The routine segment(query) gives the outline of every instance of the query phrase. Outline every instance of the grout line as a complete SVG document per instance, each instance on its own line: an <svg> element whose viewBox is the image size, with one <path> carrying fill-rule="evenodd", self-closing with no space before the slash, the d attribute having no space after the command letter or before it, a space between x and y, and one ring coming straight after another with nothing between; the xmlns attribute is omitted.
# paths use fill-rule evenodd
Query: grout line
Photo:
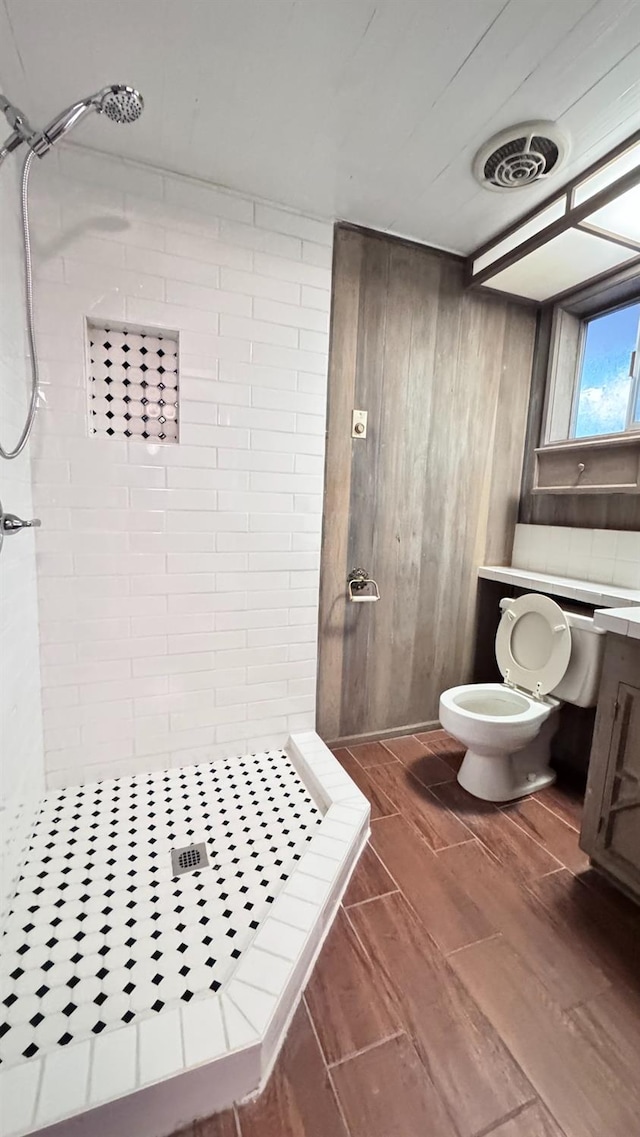
<svg viewBox="0 0 640 1137"><path fill-rule="evenodd" d="M382 858L377 852L371 843L370 837L369 839L368 845L371 850L378 858L381 864L386 871L395 886L395 890L401 893L406 900L406 898L400 885L395 877L387 865ZM346 914L347 912L347 907L343 905ZM394 815L393 816L401 816L400 814Z"/></svg>
<svg viewBox="0 0 640 1137"><path fill-rule="evenodd" d="M387 970L382 964L379 968L379 972L384 984L384 993L393 1009L394 1013L398 1012L397 1017L402 1021L397 994L393 986L393 981L388 977ZM368 961L375 967L376 963L375 957L363 939L350 917L348 908L342 907L345 917L352 932L365 955ZM404 1031L396 1032L398 1033L404 1033ZM396 890L400 893L400 888ZM389 1037L395 1037L395 1034Z"/></svg>
<svg viewBox="0 0 640 1137"><path fill-rule="evenodd" d="M445 952L440 949L445 959L449 959L460 952L465 951L469 948L474 947L478 944L490 942L490 941L503 938L503 933L499 931L461 946L448 952Z"/></svg>
<svg viewBox="0 0 640 1137"><path fill-rule="evenodd" d="M32 1125L35 1126L37 1114L39 1109L41 1095L44 1078L44 1071L47 1054L44 1054L41 1061L37 1082L32 1113ZM136 1082L135 1089L139 1088L139 1083L136 1070Z"/></svg>
<svg viewBox="0 0 640 1137"><path fill-rule="evenodd" d="M569 822L551 807L534 795L531 797L541 806L574 832L578 834L580 833L580 828L575 826Z"/></svg>
<svg viewBox="0 0 640 1137"><path fill-rule="evenodd" d="M474 1133L471 1137L491 1137L491 1133L496 1133L504 1124L517 1118L524 1112L532 1106L542 1101L533 1091L535 1096L528 1101L521 1104L503 1116L496 1122L492 1122L489 1127L484 1127L480 1130Z"/></svg>
<svg viewBox="0 0 640 1137"><path fill-rule="evenodd" d="M377 762L368 766L363 766L360 762L359 765L367 774L379 768L383 768L387 766L399 766L405 768L403 763L388 751L390 760L386 762Z"/></svg>
<svg viewBox="0 0 640 1137"><path fill-rule="evenodd" d="M353 908L362 906L391 895L394 895L402 890L396 888L374 896L366 898L366 899L348 904L342 903L346 912Z"/></svg>
<svg viewBox="0 0 640 1137"><path fill-rule="evenodd" d="M325 1068L328 1068L324 1053L310 1008L307 1001L306 992L306 987L302 995L301 1001L304 1005L305 1011L311 1026Z"/></svg>
<svg viewBox="0 0 640 1137"><path fill-rule="evenodd" d="M335 1084L331 1069L327 1067L326 1072L329 1084L330 1085L339 1115L343 1123L347 1137L351 1137L351 1130L349 1127L340 1097Z"/></svg>
<svg viewBox="0 0 640 1137"><path fill-rule="evenodd" d="M400 811L399 813L389 816L400 816L412 835L418 839L423 844L430 854L435 856L453 846L446 846L436 850L429 842L421 830ZM478 843L477 839L472 833L471 837L460 844L469 844L474 841ZM397 884L396 879L383 860L382 862L393 881ZM386 818L378 818L371 825L376 825ZM399 891L403 891L402 887L398 885Z"/></svg>
<svg viewBox="0 0 640 1137"><path fill-rule="evenodd" d="M438 750L435 744L421 743L426 748L430 755L441 759L449 768L453 770L454 774L458 774L459 766L454 766L447 755L450 752Z"/></svg>
<svg viewBox="0 0 640 1137"><path fill-rule="evenodd" d="M379 763L374 764L367 767L362 764L354 753L348 747L344 747L353 759L362 770L368 773L370 769L375 769L377 765L383 766L395 764L396 763L402 765L398 759L388 751L390 758L389 762ZM386 749L387 749L382 742L377 744L382 745Z"/></svg>
<svg viewBox="0 0 640 1137"><path fill-rule="evenodd" d="M469 844L476 843L476 844L480 843L478 838L473 834L469 837L462 841L452 843L448 845L439 847L437 850L432 850L438 854L449 849L458 847Z"/></svg>
<svg viewBox="0 0 640 1137"><path fill-rule="evenodd" d="M505 817L521 831L527 835L533 842L541 848L558 863L560 867L567 867L548 847L548 846L538 839L514 817L509 813L506 805L504 806L499 806L499 812ZM561 821L563 819L557 818Z"/></svg>
<svg viewBox="0 0 640 1137"><path fill-rule="evenodd" d="M243 1137L241 1125L238 1108L237 1104L234 1103L231 1108L233 1116L235 1123L236 1133L237 1137Z"/></svg>
<svg viewBox="0 0 640 1137"><path fill-rule="evenodd" d="M336 1104L339 1113L344 1125L347 1137L351 1137L351 1132L348 1126L340 1098L336 1088L320 1042L315 1023L306 999L306 994L303 992L302 1000L308 1020L318 1048L319 1053L327 1075Z"/></svg>
<svg viewBox="0 0 640 1137"><path fill-rule="evenodd" d="M540 876L532 879L534 883L538 880L543 880L563 872L569 872L572 876L576 876L577 874L561 863L557 869L553 869L546 873L540 875Z"/></svg>
<svg viewBox="0 0 640 1137"><path fill-rule="evenodd" d="M350 920L348 909L341 904L341 908L352 932L356 940L369 961L373 963L374 961L370 952L352 921Z"/></svg>
<svg viewBox="0 0 640 1137"><path fill-rule="evenodd" d="M353 1052L334 1062L326 1065L329 1073L338 1066L341 1066L352 1060L370 1052L380 1046L399 1037L407 1036L406 1030L401 1029L358 1050Z"/></svg>
<svg viewBox="0 0 640 1137"><path fill-rule="evenodd" d="M436 789L444 785L450 785L452 781L455 781L455 777L446 779L436 782L430 782L428 785L421 780L418 775L412 772L414 777L423 785L425 789ZM434 754L430 756L436 757Z"/></svg>
<svg viewBox="0 0 640 1137"><path fill-rule="evenodd" d="M425 757L427 752L423 743L420 742L415 735L406 735L404 736L397 736L393 739L386 740L380 740L382 746L398 761L403 765L405 765L402 759L395 755L388 744L389 741L396 741L400 738L409 740L412 739L425 751L425 755L421 755L418 757Z"/></svg>
<svg viewBox="0 0 640 1137"><path fill-rule="evenodd" d="M302 998L307 1016L312 1028L324 1067L327 1072L329 1068L326 1056L307 998L306 991L313 977L315 966L309 978L309 982L303 993Z"/></svg>
<svg viewBox="0 0 640 1137"><path fill-rule="evenodd" d="M501 859L495 851L489 846L481 835L475 834L475 841L484 851L507 875L510 880L520 887L528 888L530 883L541 878L542 875L550 875L566 867L551 854L547 854L556 862L559 868L550 870L549 873L538 876L533 876L524 880L520 877L511 871L509 862ZM437 855L455 846L449 846L435 851ZM472 843L469 841L459 843L463 845ZM544 852L549 852L542 846L537 846L543 849ZM534 840L534 845L539 845Z"/></svg>
<svg viewBox="0 0 640 1137"><path fill-rule="evenodd" d="M274 950L255 943L255 936L249 945L252 949L255 945L258 951L268 955L275 959L281 960L291 964L298 963L299 955L293 960L291 960L290 956L286 956L277 951ZM299 931L306 936L307 934L307 930L298 928L294 925L286 924L278 919L278 923L282 922L285 926ZM310 903L310 901L306 901L306 903ZM293 899L299 899L298 897ZM240 963L238 959L237 963ZM245 983L245 980L241 981ZM304 951L304 944L303 949Z"/></svg>
<svg viewBox="0 0 640 1137"><path fill-rule="evenodd" d="M424 787L433 803L436 803L440 808L448 813L456 819L469 833L471 837L462 842L457 842L453 844L459 844L468 843L469 839L477 837L475 833L471 828L463 819L460 814L451 808L433 792L431 787ZM449 785L450 781L438 784L442 785ZM410 775L421 785L422 785L414 775Z"/></svg>

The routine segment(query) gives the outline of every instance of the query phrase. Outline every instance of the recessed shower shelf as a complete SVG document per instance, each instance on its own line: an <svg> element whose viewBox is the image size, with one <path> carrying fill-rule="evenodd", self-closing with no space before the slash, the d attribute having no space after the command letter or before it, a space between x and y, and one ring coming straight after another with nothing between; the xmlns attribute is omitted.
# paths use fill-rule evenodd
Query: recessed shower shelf
<svg viewBox="0 0 640 1137"><path fill-rule="evenodd" d="M42 802L3 943L3 1009L7 1025L0 1043L1 1135L13 1137L46 1129L47 1137L63 1137L73 1117L76 1137L111 1137L133 1131L137 1137L159 1137L257 1092L266 1080L308 976L368 833L369 804L318 736L313 732L291 736L285 750L79 787L52 794ZM172 877L171 849L205 842L209 864L202 869Z"/></svg>

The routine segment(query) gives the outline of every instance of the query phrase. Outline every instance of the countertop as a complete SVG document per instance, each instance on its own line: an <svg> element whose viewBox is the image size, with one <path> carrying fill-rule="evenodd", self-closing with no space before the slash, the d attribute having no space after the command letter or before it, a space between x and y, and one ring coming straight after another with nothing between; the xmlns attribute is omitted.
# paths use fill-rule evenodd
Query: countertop
<svg viewBox="0 0 640 1137"><path fill-rule="evenodd" d="M640 607L622 607L620 608L608 608L594 612L594 624L598 628L640 640Z"/></svg>
<svg viewBox="0 0 640 1137"><path fill-rule="evenodd" d="M592 605L596 608L620 608L627 605L627 615L621 618L621 622L629 619L628 612L636 605L640 607L640 589L627 588L611 584L598 583L525 569L505 566L481 566L478 570L478 575L483 578L530 589L555 596L564 597ZM632 620L633 625L638 620L640 629L640 612Z"/></svg>

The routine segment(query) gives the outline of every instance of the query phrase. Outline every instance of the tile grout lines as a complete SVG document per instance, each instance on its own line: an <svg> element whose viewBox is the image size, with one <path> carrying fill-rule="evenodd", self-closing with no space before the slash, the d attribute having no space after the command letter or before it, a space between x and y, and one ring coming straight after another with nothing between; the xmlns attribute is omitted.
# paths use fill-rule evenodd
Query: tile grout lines
<svg viewBox="0 0 640 1137"><path fill-rule="evenodd" d="M443 809L456 818L469 829L470 836L467 841L456 842L431 851L437 854L451 848L474 840L480 843L487 853L498 863L502 863L493 851L486 845L481 836L475 833L466 823L463 817L440 801L432 791L440 785L448 785L449 781L425 785L409 766L404 763L389 749L388 742L393 740L379 740L379 744L392 756L393 762L378 763L374 766L365 767L349 747L343 747L366 774L380 766L389 766L397 763L405 768L408 776L418 783ZM547 847L514 818L508 811L508 804L496 803L496 809L518 829L557 862L558 867L539 877L546 876L564 869L574 876L580 875L566 865ZM447 753L438 752L435 748L435 743L431 746L422 742L414 735L403 735L397 737L409 740L414 739L425 750L425 756L429 755L447 763L455 773L455 769L447 760ZM580 833L558 813L537 798L536 794L530 796L549 813L574 832ZM404 816L401 808L397 808L396 813L384 816ZM375 740L364 745L374 745ZM424 835L420 833L421 838L425 840ZM396 804L389 798L392 805ZM374 821L382 819L376 817ZM388 797L388 791L384 791Z"/></svg>
<svg viewBox="0 0 640 1137"><path fill-rule="evenodd" d="M492 1134L497 1133L499 1129L507 1123L516 1119L533 1105L541 1101L540 1097L536 1094L533 1085L534 1097L515 1108L507 1114L502 1117L497 1123L493 1123L487 1128L485 1127L470 1136L472 1137L491 1137Z"/></svg>
<svg viewBox="0 0 640 1137"><path fill-rule="evenodd" d="M372 897L368 897L360 901L343 904L345 912L346 913L353 908L361 907L384 897L395 895L401 891L398 887Z"/></svg>
<svg viewBox="0 0 640 1137"><path fill-rule="evenodd" d="M347 1122L341 1100L336 1088L332 1074L324 1053L317 1030L315 1022L307 1001L305 992L302 998L306 1014L325 1070L338 1111L343 1123L347 1137L351 1137L351 1130Z"/></svg>
<svg viewBox="0 0 640 1137"><path fill-rule="evenodd" d="M406 1029L402 1028L379 1039L331 1063L327 1064L327 1068L329 1072L338 1067L341 1067L358 1058L397 1038L405 1036L408 1037Z"/></svg>

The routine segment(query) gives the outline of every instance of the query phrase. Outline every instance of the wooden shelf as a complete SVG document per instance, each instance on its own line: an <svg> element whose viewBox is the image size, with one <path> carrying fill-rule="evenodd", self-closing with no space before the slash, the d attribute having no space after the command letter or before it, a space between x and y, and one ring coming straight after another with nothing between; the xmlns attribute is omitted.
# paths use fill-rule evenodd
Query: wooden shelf
<svg viewBox="0 0 640 1137"><path fill-rule="evenodd" d="M556 443L535 449L536 465L533 490L533 494L570 494L574 495L612 493L640 493L640 433L631 435Z"/></svg>

